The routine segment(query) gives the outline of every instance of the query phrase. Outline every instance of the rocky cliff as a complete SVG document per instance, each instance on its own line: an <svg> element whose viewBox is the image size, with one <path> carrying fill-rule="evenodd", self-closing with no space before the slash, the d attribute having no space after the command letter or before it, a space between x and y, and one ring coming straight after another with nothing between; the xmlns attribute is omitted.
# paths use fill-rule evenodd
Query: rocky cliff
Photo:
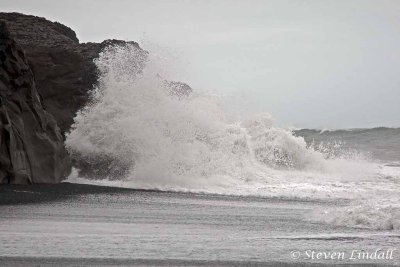
<svg viewBox="0 0 400 267"><path fill-rule="evenodd" d="M88 94L93 85L97 80L97 73L93 60L105 46L112 44L121 44L126 42L117 40L107 40L101 43L80 43L73 30L57 22L51 22L43 18L17 13L0 13L0 19L6 22L10 30L12 36L25 52L30 66L34 74L36 81L38 90L43 100L44 105L48 111L54 116L63 134L68 131L73 122L73 119L77 111L84 106L88 99ZM137 45L135 42L128 42Z"/></svg>
<svg viewBox="0 0 400 267"><path fill-rule="evenodd" d="M97 81L98 75L96 67L93 61L106 46L132 44L141 49L137 43L117 40L107 40L100 43L80 43L73 30L57 22L52 22L39 17L17 13L0 13L0 19L3 23L2 29L9 28L9 33L2 35L2 80L1 86L3 102L9 103L1 105L1 113L0 182L17 183L53 183L58 182L70 172L71 167L62 142L73 123L76 112L85 106L89 99L90 92ZM164 81L165 86L172 96L183 97L189 95L192 90L188 85L178 82ZM103 169L104 165L101 161L96 165L85 166L85 161L79 158L73 158L74 165L82 169L82 173L88 173L93 177L93 170L98 170L96 166L100 164ZM105 165L113 165L112 160ZM12 101L6 99L17 99Z"/></svg>
<svg viewBox="0 0 400 267"><path fill-rule="evenodd" d="M0 183L28 184L35 183L58 183L70 173L71 164L68 155L64 147L62 135L53 116L45 110L38 93L33 72L29 66L23 50L12 38L4 22L0 22Z"/></svg>

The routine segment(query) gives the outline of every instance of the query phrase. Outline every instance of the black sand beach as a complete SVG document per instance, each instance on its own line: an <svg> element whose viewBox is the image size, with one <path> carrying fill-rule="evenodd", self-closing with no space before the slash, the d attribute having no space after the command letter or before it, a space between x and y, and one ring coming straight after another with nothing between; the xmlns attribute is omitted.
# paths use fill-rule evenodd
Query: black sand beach
<svg viewBox="0 0 400 267"><path fill-rule="evenodd" d="M134 266L322 266L344 266L330 260L293 259L291 255L293 251L303 252L310 249L345 251L362 248L369 250L379 247L396 246L399 236L395 233L332 226L308 221L307 213L314 208L335 205L331 203L326 203L246 197L150 191L67 183L55 185L35 185L31 186L5 185L0 186L0 265L5 266ZM396 253L396 259L382 262L365 260L355 261L344 260L345 266L394 266L400 261Z"/></svg>
<svg viewBox="0 0 400 267"><path fill-rule="evenodd" d="M58 184L45 184L23 185L4 184L0 186L0 205L13 205L35 203L57 201L67 199L75 196L89 194L108 194L112 193L119 194L124 194L132 193L139 190L125 188L102 186L79 184L65 182Z"/></svg>

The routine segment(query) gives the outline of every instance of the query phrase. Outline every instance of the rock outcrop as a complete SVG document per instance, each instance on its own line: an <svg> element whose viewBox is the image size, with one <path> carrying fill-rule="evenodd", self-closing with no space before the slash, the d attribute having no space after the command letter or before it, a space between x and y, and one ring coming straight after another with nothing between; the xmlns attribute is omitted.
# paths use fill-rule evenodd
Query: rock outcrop
<svg viewBox="0 0 400 267"><path fill-rule="evenodd" d="M0 112L1 116L0 171L0 182L13 183L57 183L71 171L70 160L63 146L65 135L70 129L77 111L84 107L90 98L90 91L97 82L98 78L98 71L93 61L105 47L112 45L123 45L128 43L140 48L137 43L118 40L107 40L100 43L80 43L73 30L57 22L52 22L39 17L17 13L0 13L0 19L9 30L9 34L2 34L2 47L1 100ZM101 177L121 168L120 164L113 159L102 157L90 164L79 157L73 157L72 161L75 166L81 169L80 173L90 177ZM193 91L188 85L180 82L164 81L165 88L169 91L171 96L181 98L186 97Z"/></svg>
<svg viewBox="0 0 400 267"><path fill-rule="evenodd" d="M163 80L163 83L166 88L169 92L171 96L174 96L179 98L180 99L187 97L191 94L193 90L192 89L188 84L180 82Z"/></svg>
<svg viewBox="0 0 400 267"><path fill-rule="evenodd" d="M35 77L38 90L43 100L44 105L48 111L54 116L63 134L69 131L76 113L80 109L87 103L89 96L89 92L97 80L97 70L92 60L98 57L100 51L105 47L109 45L126 43L125 41L115 40L107 40L100 43L80 43L74 31L68 27L56 22L49 21L44 18L16 13L0 13L0 19L6 22L10 30L12 36L25 52L27 58ZM133 42L128 42L138 47L137 43Z"/></svg>
<svg viewBox="0 0 400 267"><path fill-rule="evenodd" d="M0 22L0 183L26 184L37 183L58 183L68 175L71 169L71 163L64 146L62 134L53 116L46 111L38 94L34 76L22 49L12 38L4 22Z"/></svg>

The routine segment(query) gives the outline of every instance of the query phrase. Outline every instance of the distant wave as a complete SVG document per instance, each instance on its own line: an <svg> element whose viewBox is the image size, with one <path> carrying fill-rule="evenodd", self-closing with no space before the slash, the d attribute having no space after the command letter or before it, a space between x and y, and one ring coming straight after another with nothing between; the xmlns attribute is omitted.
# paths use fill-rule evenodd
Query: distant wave
<svg viewBox="0 0 400 267"><path fill-rule="evenodd" d="M298 132L313 132L321 134L328 133L338 134L339 133L358 133L384 131L395 131L400 134L400 127L374 127L372 128L358 128L338 129L330 129L326 128L322 129L304 128L298 128L293 131Z"/></svg>
<svg viewBox="0 0 400 267"><path fill-rule="evenodd" d="M354 149L365 154L369 154L372 158L386 162L400 162L400 128L375 127L377 128L362 129L326 130L322 132L315 129L303 129L294 131L294 135L303 137L310 145L311 143L324 144L340 143L343 149Z"/></svg>

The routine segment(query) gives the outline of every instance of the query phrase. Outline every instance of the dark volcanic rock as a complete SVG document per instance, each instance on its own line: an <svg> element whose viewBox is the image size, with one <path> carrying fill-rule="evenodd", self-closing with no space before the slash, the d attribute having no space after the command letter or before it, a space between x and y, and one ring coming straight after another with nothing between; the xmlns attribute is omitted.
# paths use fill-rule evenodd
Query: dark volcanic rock
<svg viewBox="0 0 400 267"><path fill-rule="evenodd" d="M80 109L86 104L89 98L89 93L93 86L97 81L97 70L92 60L98 57L100 51L105 47L109 45L130 43L139 47L137 43L117 40L107 40L100 43L88 43L80 44L74 31L67 27L57 22L51 22L43 18L16 13L0 13L0 20L4 20L7 24L14 39L21 45L24 50L35 77L39 93L43 99L44 105L49 112L54 116L63 134L69 131L76 113Z"/></svg>
<svg viewBox="0 0 400 267"><path fill-rule="evenodd" d="M191 94L193 90L192 89L188 84L180 82L170 81L164 80L163 83L164 85L168 90L171 96L175 96L179 98L187 97Z"/></svg>
<svg viewBox="0 0 400 267"><path fill-rule="evenodd" d="M0 129L0 183L26 184L31 183L58 183L69 174L71 167L69 158L64 147L62 135L52 115L45 111L36 88L34 76L25 57L24 52L11 37L4 22L0 22Z"/></svg>
<svg viewBox="0 0 400 267"><path fill-rule="evenodd" d="M15 13L0 13L0 20L6 21L12 36L23 49L34 74L39 92L46 108L55 118L62 132L67 131L73 122L73 118L77 110L85 104L87 97L89 84L84 78L83 71L85 62L79 52L79 43L74 32L69 28L58 23L54 23L42 18Z"/></svg>
<svg viewBox="0 0 400 267"><path fill-rule="evenodd" d="M16 13L0 13L0 20L4 21L9 29L12 37L23 49L28 62L36 81L36 85L43 108L53 115L64 136L69 131L77 111L84 107L90 97L90 91L97 82L98 78L98 71L93 61L105 47L112 45L120 45L131 44L140 49L137 43L118 40L106 40L100 43L86 43L80 44L73 30L57 22L50 22L44 18ZM108 173L115 168L107 161L102 160L92 165L86 166L84 161L80 164L81 159L73 157L75 165L89 171L101 169L100 173ZM55 182L45 177L40 182ZM50 161L42 164L57 164ZM39 182L29 179L24 182ZM1 150L5 150L6 146L1 146ZM25 121L21 123L21 127L25 125ZM54 179L59 180L57 174ZM20 148L23 154L24 148Z"/></svg>
<svg viewBox="0 0 400 267"><path fill-rule="evenodd" d="M10 31L10 36L14 40L12 53L7 55L7 60L2 63L4 67L4 81L0 85L6 103L1 108L1 125L0 168L0 182L25 183L52 183L57 182L69 172L70 168L68 157L60 140L60 132L63 140L73 124L76 113L86 105L90 98L90 93L98 80L98 71L93 61L104 48L113 45L133 45L140 49L137 43L118 40L107 40L100 43L80 43L73 30L57 22L52 22L39 17L17 13L0 13L0 21L4 21ZM80 169L80 175L91 177L122 176L129 170L131 165L103 155L92 156L88 159L80 156L78 152L71 155L74 166ZM164 86L172 97L183 98L188 96L193 91L187 84L179 82L163 81ZM8 65L12 63L18 65L18 72ZM8 95L12 95L15 99L11 100ZM17 48L16 44L24 49ZM19 58L14 58L17 53ZM8 40L3 42L12 42Z"/></svg>
<svg viewBox="0 0 400 267"><path fill-rule="evenodd" d="M56 22L54 23L43 18L34 16L17 13L0 13L0 19L6 22L11 34L23 48L31 46L54 47L63 47L80 44L74 31L68 27Z"/></svg>

